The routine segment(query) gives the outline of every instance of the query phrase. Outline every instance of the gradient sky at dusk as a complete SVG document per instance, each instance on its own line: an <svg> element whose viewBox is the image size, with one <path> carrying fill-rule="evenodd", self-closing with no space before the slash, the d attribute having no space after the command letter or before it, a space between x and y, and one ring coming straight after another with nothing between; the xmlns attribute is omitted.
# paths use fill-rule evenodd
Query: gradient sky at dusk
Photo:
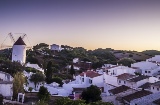
<svg viewBox="0 0 160 105"><path fill-rule="evenodd" d="M94 0L0 0L0 42L1 44L9 32L16 33L26 33L32 45L34 45L43 42L48 44L52 44L69 45L75 47L83 47L87 49L106 48L111 48L119 50L135 50L139 51L146 50L160 50L160 1L156 0ZM4 43L10 44L10 39ZM19 36L15 34L15 37Z"/></svg>

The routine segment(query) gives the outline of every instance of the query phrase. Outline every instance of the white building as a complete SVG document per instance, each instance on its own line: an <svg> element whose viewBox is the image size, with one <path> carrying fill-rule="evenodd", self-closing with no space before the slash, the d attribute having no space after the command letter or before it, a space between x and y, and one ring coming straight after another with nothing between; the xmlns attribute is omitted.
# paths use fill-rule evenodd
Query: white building
<svg viewBox="0 0 160 105"><path fill-rule="evenodd" d="M143 62L139 62L132 64L131 63L131 67L138 67L141 71L142 69L142 74L146 75L151 76L155 73L159 71L160 69L159 65L158 65L155 63L154 62L142 61Z"/></svg>
<svg viewBox="0 0 160 105"><path fill-rule="evenodd" d="M156 105L158 104L154 104L154 101L158 100L159 98L160 100L160 92L152 94L136 99L132 100L130 103L130 105Z"/></svg>
<svg viewBox="0 0 160 105"><path fill-rule="evenodd" d="M44 72L44 70L37 65L39 64L30 64L29 62L24 66L27 67L33 68L42 72Z"/></svg>
<svg viewBox="0 0 160 105"><path fill-rule="evenodd" d="M152 86L150 88L153 93L156 93L160 92L160 81L156 82L150 85Z"/></svg>
<svg viewBox="0 0 160 105"><path fill-rule="evenodd" d="M146 60L146 61L153 62L160 63L160 55L155 55L155 56Z"/></svg>
<svg viewBox="0 0 160 105"><path fill-rule="evenodd" d="M78 63L79 62L79 58L74 58L73 61L73 63Z"/></svg>
<svg viewBox="0 0 160 105"><path fill-rule="evenodd" d="M61 51L61 46L55 44L51 44L53 45L50 45L50 49L53 51L59 51L57 52Z"/></svg>
<svg viewBox="0 0 160 105"><path fill-rule="evenodd" d="M13 78L10 74L0 71L0 94L2 94L4 98L11 99L11 98L13 95Z"/></svg>
<svg viewBox="0 0 160 105"><path fill-rule="evenodd" d="M24 64L26 61L26 45L21 37L18 38L18 39L14 44L12 48L12 61L17 61L21 63L22 64Z"/></svg>

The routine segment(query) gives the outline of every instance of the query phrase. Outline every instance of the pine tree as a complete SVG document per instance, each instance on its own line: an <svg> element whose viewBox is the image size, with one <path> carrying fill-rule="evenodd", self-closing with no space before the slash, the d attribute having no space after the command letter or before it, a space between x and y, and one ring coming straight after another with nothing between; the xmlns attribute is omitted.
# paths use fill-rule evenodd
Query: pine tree
<svg viewBox="0 0 160 105"><path fill-rule="evenodd" d="M72 63L70 70L70 74L73 75L75 74L75 71Z"/></svg>
<svg viewBox="0 0 160 105"><path fill-rule="evenodd" d="M47 65L46 76L46 82L49 84L51 81L53 73L52 66L52 62L50 60Z"/></svg>

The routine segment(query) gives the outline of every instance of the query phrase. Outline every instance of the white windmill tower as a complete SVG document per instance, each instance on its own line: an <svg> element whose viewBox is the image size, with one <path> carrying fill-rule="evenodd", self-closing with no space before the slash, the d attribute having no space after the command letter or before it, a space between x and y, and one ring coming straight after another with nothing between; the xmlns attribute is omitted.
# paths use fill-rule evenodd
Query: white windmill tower
<svg viewBox="0 0 160 105"><path fill-rule="evenodd" d="M20 64L25 64L26 60L26 52L27 48L31 48L32 47L27 47L24 41L24 39L27 35L23 33L15 33L17 34L21 34L21 36L15 41L14 37L13 37L12 33L9 33L8 35L1 45L1 50L4 46L4 48L8 48L12 47L12 60L11 58L12 62L15 61L22 63ZM13 43L13 46L12 46L6 45L8 46L4 45L3 44L7 38L9 35ZM28 40L28 37L27 38Z"/></svg>
<svg viewBox="0 0 160 105"><path fill-rule="evenodd" d="M25 38L26 34L23 34L23 36L20 36L16 42L15 39L14 39L12 34L10 32L9 35L10 37L14 43L12 47L12 62L15 61L22 63L20 64L25 64L26 58L26 45L24 41L22 40Z"/></svg>
<svg viewBox="0 0 160 105"><path fill-rule="evenodd" d="M16 42L14 44L12 48L12 61L17 61L21 63L22 64L24 64L26 60L26 45L24 41L23 42L23 37L20 36Z"/></svg>

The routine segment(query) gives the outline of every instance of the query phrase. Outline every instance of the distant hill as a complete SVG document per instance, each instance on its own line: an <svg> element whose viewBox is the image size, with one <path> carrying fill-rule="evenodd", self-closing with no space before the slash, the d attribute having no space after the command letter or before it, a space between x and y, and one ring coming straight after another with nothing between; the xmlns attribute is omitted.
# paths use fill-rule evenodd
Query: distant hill
<svg viewBox="0 0 160 105"><path fill-rule="evenodd" d="M114 56L118 59L125 58L131 58L135 60L136 61L143 61L151 57L151 56L141 52L131 51L124 51L118 50L114 50L113 52Z"/></svg>
<svg viewBox="0 0 160 105"><path fill-rule="evenodd" d="M146 51L142 51L142 53L150 56L160 55L160 51L154 50L144 50Z"/></svg>

